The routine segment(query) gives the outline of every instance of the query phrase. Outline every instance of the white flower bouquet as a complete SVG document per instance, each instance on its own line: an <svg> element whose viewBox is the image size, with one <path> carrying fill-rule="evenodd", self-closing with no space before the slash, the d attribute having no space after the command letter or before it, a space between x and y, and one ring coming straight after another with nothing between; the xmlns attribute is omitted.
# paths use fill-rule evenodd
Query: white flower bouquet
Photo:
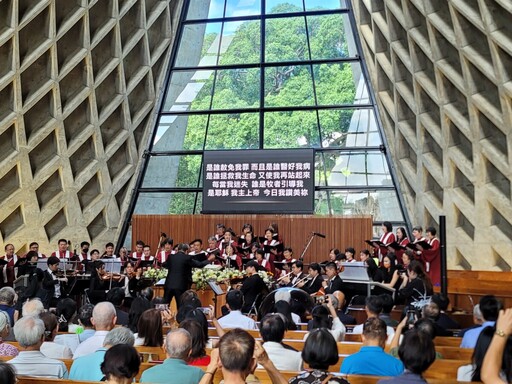
<svg viewBox="0 0 512 384"><path fill-rule="evenodd" d="M149 268L143 273L143 277L151 279L155 281L158 281L167 277L168 270L164 268L160 269L153 268Z"/></svg>

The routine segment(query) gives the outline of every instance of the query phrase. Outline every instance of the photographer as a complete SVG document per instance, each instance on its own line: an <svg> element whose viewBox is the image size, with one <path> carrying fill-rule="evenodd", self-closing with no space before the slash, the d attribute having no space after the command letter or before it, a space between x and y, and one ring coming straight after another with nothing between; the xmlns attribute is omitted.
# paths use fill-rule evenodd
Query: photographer
<svg viewBox="0 0 512 384"><path fill-rule="evenodd" d="M327 328L336 341L343 341L346 329L342 322L338 317L330 295L326 295L325 298L324 304L315 306L312 311L312 320L309 321L308 326L309 331L320 328ZM308 334L305 335L304 339L307 339Z"/></svg>
<svg viewBox="0 0 512 384"><path fill-rule="evenodd" d="M410 305L412 303L423 299L433 294L433 287L429 277L425 273L423 267L419 261L412 261L407 268L407 273L403 273L401 276L403 280L398 293L398 299L403 300L406 306Z"/></svg>

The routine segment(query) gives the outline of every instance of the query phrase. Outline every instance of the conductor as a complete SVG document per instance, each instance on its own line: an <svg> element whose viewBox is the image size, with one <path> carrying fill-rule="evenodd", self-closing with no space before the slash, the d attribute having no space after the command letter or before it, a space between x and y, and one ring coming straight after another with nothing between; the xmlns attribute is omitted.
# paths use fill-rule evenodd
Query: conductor
<svg viewBox="0 0 512 384"><path fill-rule="evenodd" d="M165 281L164 296L165 303L171 303L173 296L176 300L177 306L179 309L180 303L179 299L186 290L190 288L193 267L202 267L208 263L208 260L201 262L195 260L192 256L188 255L189 248L188 244L181 243L177 247L177 253L168 257L166 261L161 265L165 268L169 270Z"/></svg>

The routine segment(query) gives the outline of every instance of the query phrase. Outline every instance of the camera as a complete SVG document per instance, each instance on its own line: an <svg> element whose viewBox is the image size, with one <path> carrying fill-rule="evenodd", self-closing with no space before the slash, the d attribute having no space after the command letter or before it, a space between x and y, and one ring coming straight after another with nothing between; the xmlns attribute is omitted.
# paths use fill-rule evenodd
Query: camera
<svg viewBox="0 0 512 384"><path fill-rule="evenodd" d="M327 295L323 295L321 296L316 296L314 297L314 301L316 305L321 305L328 302L328 297Z"/></svg>
<svg viewBox="0 0 512 384"><path fill-rule="evenodd" d="M160 311L165 311L169 309L169 305L167 304L157 304L155 305L155 309L156 309Z"/></svg>

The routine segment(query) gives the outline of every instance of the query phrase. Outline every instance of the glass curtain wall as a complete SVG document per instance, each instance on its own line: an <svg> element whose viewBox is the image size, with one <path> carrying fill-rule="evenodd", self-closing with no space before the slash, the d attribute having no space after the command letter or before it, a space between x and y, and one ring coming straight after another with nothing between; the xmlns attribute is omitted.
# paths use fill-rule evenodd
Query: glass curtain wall
<svg viewBox="0 0 512 384"><path fill-rule="evenodd" d="M343 0L188 0L184 5L177 42L173 55L159 114L129 214L197 214L201 212L202 186L202 155L204 150L291 148L314 148L316 155L315 184L315 213L323 215L373 214L376 226L385 220L404 226L406 218L386 152L384 139L364 68L349 1Z"/></svg>

